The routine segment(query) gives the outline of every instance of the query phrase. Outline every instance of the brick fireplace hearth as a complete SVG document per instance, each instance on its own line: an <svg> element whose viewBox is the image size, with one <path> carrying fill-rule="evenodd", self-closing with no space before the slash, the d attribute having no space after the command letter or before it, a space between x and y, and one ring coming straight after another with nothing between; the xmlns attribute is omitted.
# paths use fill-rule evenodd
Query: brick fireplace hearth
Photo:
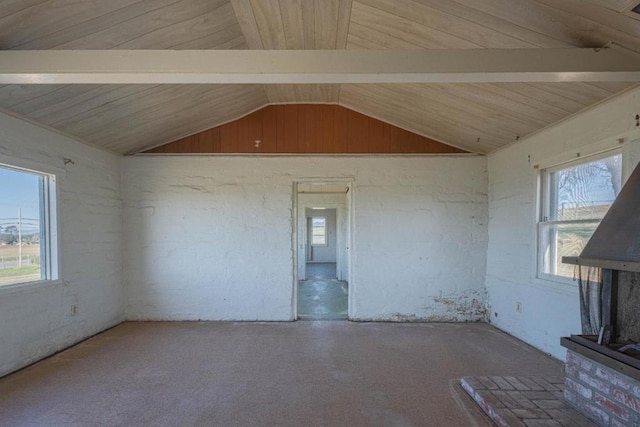
<svg viewBox="0 0 640 427"><path fill-rule="evenodd" d="M605 426L640 426L640 381L634 379L584 356L569 350L565 367L566 375L564 397L567 402L600 425Z"/></svg>

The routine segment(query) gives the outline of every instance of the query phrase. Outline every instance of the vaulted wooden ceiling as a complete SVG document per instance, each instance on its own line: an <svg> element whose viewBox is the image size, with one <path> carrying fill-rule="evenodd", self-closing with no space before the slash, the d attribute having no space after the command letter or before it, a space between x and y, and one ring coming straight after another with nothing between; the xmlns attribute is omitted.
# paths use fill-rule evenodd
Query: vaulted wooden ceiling
<svg viewBox="0 0 640 427"><path fill-rule="evenodd" d="M437 49L599 47L612 41L640 52L640 22L630 9L640 1L605 0L221 0L0 0L0 49ZM0 87L0 108L93 144L121 153L135 153L227 122L271 103L336 103L422 135L474 152L486 153L543 128L630 87L632 82L570 83L395 84L267 85L7 85Z"/></svg>

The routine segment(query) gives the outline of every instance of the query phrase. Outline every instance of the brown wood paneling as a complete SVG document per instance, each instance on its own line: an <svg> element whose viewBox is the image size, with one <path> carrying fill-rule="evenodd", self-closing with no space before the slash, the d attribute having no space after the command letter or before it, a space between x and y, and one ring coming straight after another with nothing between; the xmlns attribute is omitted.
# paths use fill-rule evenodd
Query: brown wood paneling
<svg viewBox="0 0 640 427"><path fill-rule="evenodd" d="M242 153L256 153L263 152L262 148L263 110L265 109L261 109L246 116L238 120L238 150ZM255 145L256 141L260 141L260 144L257 148Z"/></svg>
<svg viewBox="0 0 640 427"><path fill-rule="evenodd" d="M223 125L220 127L221 143L221 153L239 153L238 144L238 121L234 121Z"/></svg>
<svg viewBox="0 0 640 427"><path fill-rule="evenodd" d="M276 109L277 121L277 143L276 152L281 153L294 153L298 152L298 105L277 105L279 106L267 107Z"/></svg>
<svg viewBox="0 0 640 427"><path fill-rule="evenodd" d="M210 129L196 134L197 138L196 152L200 153L213 150L213 129Z"/></svg>
<svg viewBox="0 0 640 427"><path fill-rule="evenodd" d="M263 114L262 129L262 137L260 149L261 152L272 153L277 152L277 128L278 122L276 109L272 107L267 107L262 110Z"/></svg>
<svg viewBox="0 0 640 427"><path fill-rule="evenodd" d="M219 127L212 129L213 139L213 147L212 152L214 153L218 153L222 151L221 148L221 132Z"/></svg>
<svg viewBox="0 0 640 427"><path fill-rule="evenodd" d="M359 154L414 153L464 153L464 151L400 128L338 105L303 104L269 106L229 123L195 134L147 151L149 153L280 153L336 154L347 153ZM259 147L255 147L255 140L261 141Z"/></svg>
<svg viewBox="0 0 640 427"><path fill-rule="evenodd" d="M334 113L336 109L334 105L320 105L320 112L319 116L322 145L322 153L326 152L333 153L337 152L334 142Z"/></svg>
<svg viewBox="0 0 640 427"><path fill-rule="evenodd" d="M366 136L368 140L369 144L369 151L377 153L389 153L389 148L388 135L389 134L385 135L385 126L386 124L378 120L368 118L367 123L367 131Z"/></svg>
<svg viewBox="0 0 640 427"><path fill-rule="evenodd" d="M347 142L348 138L347 113L350 110L336 106L334 109L334 124L333 141L334 153L346 153L348 146Z"/></svg>
<svg viewBox="0 0 640 427"><path fill-rule="evenodd" d="M238 134L237 139L238 137L238 153L248 153L252 152L249 146L249 124L250 116L245 116L237 120L238 126L238 131L237 129Z"/></svg>
<svg viewBox="0 0 640 427"><path fill-rule="evenodd" d="M323 153L323 140L322 111L323 105L304 105L303 107L305 111L305 118L304 122L299 122L299 126L304 126L304 131L306 151L308 153Z"/></svg>
<svg viewBox="0 0 640 427"><path fill-rule="evenodd" d="M365 123L363 115L354 111L350 110L347 113L347 153L360 153L367 152L367 143L365 139Z"/></svg>
<svg viewBox="0 0 640 427"><path fill-rule="evenodd" d="M306 124L307 110L306 105L299 105L298 107L297 136L297 142L298 140L297 151L299 153L307 153L308 147L308 141L306 137Z"/></svg>

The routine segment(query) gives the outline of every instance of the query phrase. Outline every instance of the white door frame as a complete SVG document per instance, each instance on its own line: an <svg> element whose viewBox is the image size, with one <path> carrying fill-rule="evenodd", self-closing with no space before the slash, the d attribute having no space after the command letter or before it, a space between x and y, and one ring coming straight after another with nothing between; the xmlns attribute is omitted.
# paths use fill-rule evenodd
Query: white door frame
<svg viewBox="0 0 640 427"><path fill-rule="evenodd" d="M348 318L353 317L353 304L355 292L355 285L352 272L354 245L354 178L302 178L293 180L292 189L292 233L293 267L292 320L297 320L297 292L299 277L299 253L304 258L306 239L305 232L306 224L301 232L303 237L301 249L299 240L300 228L300 216L306 221L305 211L299 212L307 207L299 205L298 190L298 184L345 184L349 190L344 194L345 204L323 203L321 206L332 209L336 209L336 219L338 223L341 214L346 224L346 236L338 236L336 262L337 276L348 282L349 289L348 296ZM342 245L346 245L346 277L337 271L343 267L340 252ZM335 233L338 233L338 226Z"/></svg>

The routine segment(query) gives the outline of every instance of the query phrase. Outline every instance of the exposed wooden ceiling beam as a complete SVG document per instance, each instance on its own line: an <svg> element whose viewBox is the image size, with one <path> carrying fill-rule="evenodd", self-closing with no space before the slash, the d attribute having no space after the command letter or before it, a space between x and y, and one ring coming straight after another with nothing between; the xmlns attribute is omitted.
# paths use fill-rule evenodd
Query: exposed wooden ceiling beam
<svg viewBox="0 0 640 427"><path fill-rule="evenodd" d="M217 84L240 83L272 84L343 83L442 83L529 82L620 81L640 81L640 56L617 48L594 49L580 48L560 49L466 49L444 50L313 50L92 50L0 51L0 84Z"/></svg>

